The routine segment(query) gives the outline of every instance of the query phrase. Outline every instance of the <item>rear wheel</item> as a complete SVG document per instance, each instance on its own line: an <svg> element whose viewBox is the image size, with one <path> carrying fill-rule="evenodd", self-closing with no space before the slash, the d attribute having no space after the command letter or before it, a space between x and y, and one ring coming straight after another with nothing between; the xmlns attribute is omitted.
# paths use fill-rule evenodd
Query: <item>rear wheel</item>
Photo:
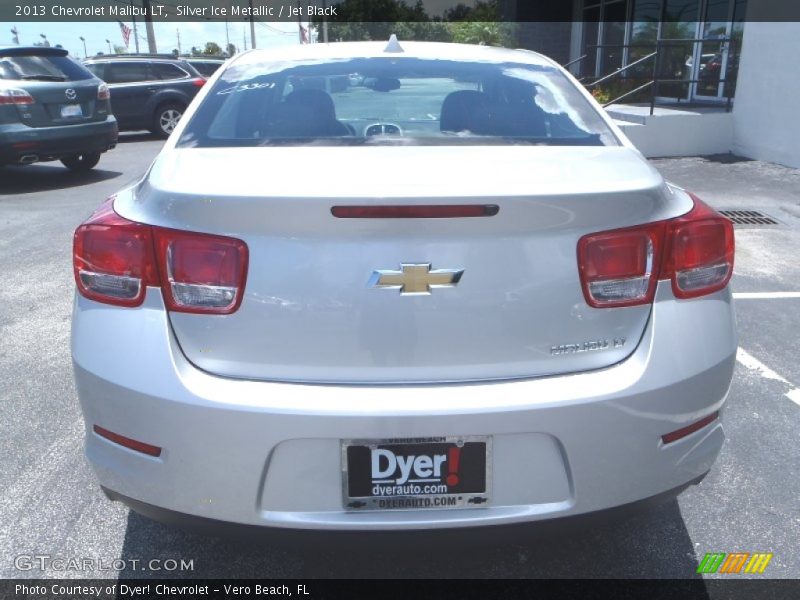
<svg viewBox="0 0 800 600"><path fill-rule="evenodd" d="M76 172L84 172L89 170L96 166L100 158L100 153L85 153L87 154L72 155L61 159L62 164L69 169Z"/></svg>
<svg viewBox="0 0 800 600"><path fill-rule="evenodd" d="M183 114L185 107L176 103L171 103L160 106L156 111L154 117L154 122L151 131L155 134L163 138L167 138L175 128Z"/></svg>

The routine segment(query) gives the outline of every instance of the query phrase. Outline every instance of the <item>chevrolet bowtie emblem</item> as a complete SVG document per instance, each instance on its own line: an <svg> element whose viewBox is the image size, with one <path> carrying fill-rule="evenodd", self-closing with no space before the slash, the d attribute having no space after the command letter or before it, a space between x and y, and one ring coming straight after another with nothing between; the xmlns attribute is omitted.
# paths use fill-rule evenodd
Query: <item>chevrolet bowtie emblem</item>
<svg viewBox="0 0 800 600"><path fill-rule="evenodd" d="M438 269L432 271L430 262L422 264L401 264L401 270L375 270L368 284L372 287L394 289L399 289L402 295L429 295L432 288L455 287L463 275L463 270Z"/></svg>

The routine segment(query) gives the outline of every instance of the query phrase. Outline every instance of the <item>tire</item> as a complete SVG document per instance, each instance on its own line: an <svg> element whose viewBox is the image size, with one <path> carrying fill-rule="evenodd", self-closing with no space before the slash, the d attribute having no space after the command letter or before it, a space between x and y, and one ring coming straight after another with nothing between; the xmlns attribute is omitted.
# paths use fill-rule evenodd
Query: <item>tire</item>
<svg viewBox="0 0 800 600"><path fill-rule="evenodd" d="M153 124L151 131L156 135L162 138L167 138L172 132L185 111L185 106L175 103L162 104L157 108L154 115Z"/></svg>
<svg viewBox="0 0 800 600"><path fill-rule="evenodd" d="M101 153L87 153L85 154L74 155L62 158L61 161L63 165L72 171L77 172L86 172L96 166L100 159Z"/></svg>

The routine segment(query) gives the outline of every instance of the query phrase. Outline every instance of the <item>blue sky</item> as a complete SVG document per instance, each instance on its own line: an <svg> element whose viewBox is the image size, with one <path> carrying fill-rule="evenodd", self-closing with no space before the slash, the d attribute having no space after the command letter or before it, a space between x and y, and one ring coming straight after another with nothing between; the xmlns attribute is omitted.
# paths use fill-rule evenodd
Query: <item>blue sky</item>
<svg viewBox="0 0 800 600"><path fill-rule="evenodd" d="M74 56L83 59L84 51L80 36L86 37L86 50L90 56L100 52L108 53L107 39L114 45L124 45L119 25L114 22L0 22L0 45L11 45L13 35L10 30L14 27L18 29L21 45L29 45L41 41L40 34L44 34L52 45L60 44ZM206 42L213 41L224 48L226 41L225 22L196 22L164 23L154 22L154 28L158 51L164 53L170 53L178 44L176 30L180 32L181 49L188 52L192 46L204 47ZM298 22L284 22L270 23L256 22L257 47L264 48L299 44ZM228 34L230 41L242 51L243 47L243 35L247 35L247 45L250 46L249 23L237 21L228 24ZM144 23L136 22L140 39L140 51L147 52ZM135 52L134 38L131 34L129 52ZM129 20L125 25L133 27Z"/></svg>

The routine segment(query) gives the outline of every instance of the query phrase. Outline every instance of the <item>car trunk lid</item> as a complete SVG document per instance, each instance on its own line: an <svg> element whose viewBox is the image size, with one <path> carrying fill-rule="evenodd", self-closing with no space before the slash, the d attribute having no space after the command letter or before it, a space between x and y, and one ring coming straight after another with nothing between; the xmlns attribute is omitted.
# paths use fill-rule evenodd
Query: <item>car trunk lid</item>
<svg viewBox="0 0 800 600"><path fill-rule="evenodd" d="M602 368L623 360L634 350L649 320L650 305L600 309L588 306L581 290L576 253L577 240L584 234L673 217L690 210L691 200L673 193L640 155L628 148L492 147L186 149L164 153L134 196L118 198L114 208L124 217L154 225L238 237L249 246L249 265L244 301L231 315L169 314L173 330L186 357L202 369L223 376L255 379L348 383L413 383L485 380L545 376ZM470 218L336 218L330 209L335 206L455 205L496 205L496 214ZM389 273L389 282L429 278L428 269L461 273L455 285L431 288L430 294L402 294L398 288L380 286L380 272Z"/></svg>

